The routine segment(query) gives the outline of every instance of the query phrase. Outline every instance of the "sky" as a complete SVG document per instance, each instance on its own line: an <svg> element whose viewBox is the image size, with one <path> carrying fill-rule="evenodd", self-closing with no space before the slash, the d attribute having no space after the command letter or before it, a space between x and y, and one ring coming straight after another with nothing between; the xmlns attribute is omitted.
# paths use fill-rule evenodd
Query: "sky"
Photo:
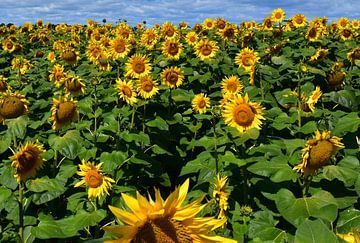
<svg viewBox="0 0 360 243"><path fill-rule="evenodd" d="M285 12L287 19L298 13L305 14L307 18L311 20L315 17L320 17L327 16L330 21L336 20L340 17L344 16L350 19L359 19L360 11L360 1L356 0L181 0L128 0L126 1L120 0L26 0L0 0L0 23L12 23L19 26L26 22L30 22L34 23L39 19L56 24L63 22L67 24L86 24L88 19L92 19L100 23L104 18L109 22L114 24L121 20L127 20L129 24L134 25L140 22L146 21L149 27L156 23L162 24L167 21L177 24L182 21L186 21L192 26L197 23L202 23L205 18L213 18L222 17L231 22L238 24L242 21L247 21L254 20L260 23L266 16L271 15L273 9L282 8Z"/></svg>

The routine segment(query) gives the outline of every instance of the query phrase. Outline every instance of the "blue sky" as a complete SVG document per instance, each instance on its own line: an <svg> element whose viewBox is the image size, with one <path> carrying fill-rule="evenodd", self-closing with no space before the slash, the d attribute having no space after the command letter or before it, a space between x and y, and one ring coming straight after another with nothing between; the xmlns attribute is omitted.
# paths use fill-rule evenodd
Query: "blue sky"
<svg viewBox="0 0 360 243"><path fill-rule="evenodd" d="M208 17L212 18L223 17L229 21L238 24L243 20L247 21L251 20L262 21L266 16L271 14L272 10L279 7L283 8L288 18L295 14L302 13L306 15L308 19L326 16L331 20L335 20L342 16L345 16L351 19L359 19L360 5L358 0L283 0L279 1L255 0L177 0L170 1L160 0L129 0L125 1L119 0L46 0L0 0L0 23L13 23L19 26L26 22L31 22L35 23L37 19L43 19L45 23L50 22L55 24L63 22L70 24L85 24L89 18L99 22L104 18L109 22L115 23L118 19L125 19L132 25L145 20L150 26L156 23L161 23L168 21L177 24L182 21L188 22L191 26L197 23L202 23L204 19Z"/></svg>

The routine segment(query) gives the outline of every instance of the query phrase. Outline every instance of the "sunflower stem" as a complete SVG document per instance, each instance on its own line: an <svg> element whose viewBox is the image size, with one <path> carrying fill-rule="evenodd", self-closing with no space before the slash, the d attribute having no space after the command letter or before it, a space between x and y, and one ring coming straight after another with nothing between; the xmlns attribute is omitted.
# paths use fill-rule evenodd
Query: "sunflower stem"
<svg viewBox="0 0 360 243"><path fill-rule="evenodd" d="M136 109L136 107L134 104L133 109L133 110L131 118L130 130L132 130L134 125L134 121Z"/></svg>
<svg viewBox="0 0 360 243"><path fill-rule="evenodd" d="M298 128L300 131L301 125L301 110L302 112L301 105L301 79L298 73L298 88L297 86L298 92L297 90L298 94L298 97L297 95L298 99Z"/></svg>
<svg viewBox="0 0 360 243"><path fill-rule="evenodd" d="M96 87L96 82L94 85L94 129L93 133L94 139L95 144L97 140L97 118L96 114L97 106L97 97L96 90L97 92Z"/></svg>
<svg viewBox="0 0 360 243"><path fill-rule="evenodd" d="M213 127L214 136L215 140L214 138L215 143L214 141L215 157L215 166L216 174L218 174L219 170L218 162L218 158L217 143L217 137L215 125L216 125L215 123L215 119L213 115L212 123Z"/></svg>
<svg viewBox="0 0 360 243"><path fill-rule="evenodd" d="M142 132L145 133L145 129L146 127L145 123L146 109L146 102L143 107L143 115L142 128ZM142 140L141 144L141 148L143 151L144 147L144 143Z"/></svg>
<svg viewBox="0 0 360 243"><path fill-rule="evenodd" d="M313 177L308 178L310 177L306 176L302 185L302 191L303 197L307 197L308 192L309 188L312 178Z"/></svg>
<svg viewBox="0 0 360 243"><path fill-rule="evenodd" d="M23 192L23 182L20 181L19 184L19 202L18 200L19 206L19 233L20 241L21 243L25 242L24 239L24 209Z"/></svg>
<svg viewBox="0 0 360 243"><path fill-rule="evenodd" d="M15 148L19 145L17 145L17 140L15 134L11 134L13 135L13 140L14 146Z"/></svg>

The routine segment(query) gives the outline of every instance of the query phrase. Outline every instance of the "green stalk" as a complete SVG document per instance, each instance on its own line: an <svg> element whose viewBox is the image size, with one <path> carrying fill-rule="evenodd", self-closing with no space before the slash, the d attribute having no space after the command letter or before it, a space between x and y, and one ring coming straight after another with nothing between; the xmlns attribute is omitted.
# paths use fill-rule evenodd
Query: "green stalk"
<svg viewBox="0 0 360 243"><path fill-rule="evenodd" d="M134 121L136 109L136 107L134 104L133 109L132 115L131 119L130 130L132 130L134 125Z"/></svg>
<svg viewBox="0 0 360 243"><path fill-rule="evenodd" d="M145 129L146 127L145 122L146 108L146 102L143 107L143 115L142 128L142 132L145 133ZM141 144L141 148L143 151L144 147L144 143L142 140Z"/></svg>
<svg viewBox="0 0 360 243"><path fill-rule="evenodd" d="M97 118L96 114L97 106L97 100L96 83L94 86L94 132L93 130L94 141L96 144L97 136Z"/></svg>
<svg viewBox="0 0 360 243"><path fill-rule="evenodd" d="M301 125L301 110L302 112L301 105L301 80L299 74L298 77L298 88L297 86L298 92L298 125L300 131Z"/></svg>
<svg viewBox="0 0 360 243"><path fill-rule="evenodd" d="M219 172L218 159L217 144L217 137L215 125L214 116L212 122L214 135L215 141L214 147L215 151L215 166L216 174L220 173Z"/></svg>
<svg viewBox="0 0 360 243"><path fill-rule="evenodd" d="M23 187L22 183L24 183L20 181L19 184L19 202L18 200L19 206L19 232L20 242L22 243L26 242L24 240L24 208L23 191Z"/></svg>

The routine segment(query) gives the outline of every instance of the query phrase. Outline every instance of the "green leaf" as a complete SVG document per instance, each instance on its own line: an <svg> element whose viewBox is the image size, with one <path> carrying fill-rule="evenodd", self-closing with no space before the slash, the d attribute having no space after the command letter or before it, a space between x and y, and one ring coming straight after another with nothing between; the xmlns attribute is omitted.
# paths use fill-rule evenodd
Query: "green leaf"
<svg viewBox="0 0 360 243"><path fill-rule="evenodd" d="M150 127L155 127L161 130L168 130L169 128L169 127L165 120L159 116L155 116L157 117L155 119L150 121L145 124Z"/></svg>
<svg viewBox="0 0 360 243"><path fill-rule="evenodd" d="M37 192L52 191L65 191L63 182L57 179L51 179L46 176L45 177L39 178L33 180L29 180L27 183L27 187L29 191Z"/></svg>
<svg viewBox="0 0 360 243"><path fill-rule="evenodd" d="M121 166L128 157L128 155L126 152L118 151L112 151L111 153L105 152L103 152L100 156L100 162L104 162L103 167L104 172L108 173L112 173L120 166Z"/></svg>
<svg viewBox="0 0 360 243"><path fill-rule="evenodd" d="M346 132L355 132L359 129L360 123L360 119L357 112L352 112L340 118L337 123L332 132L334 135L342 135Z"/></svg>
<svg viewBox="0 0 360 243"><path fill-rule="evenodd" d="M330 181L337 179L343 182L348 187L354 185L355 182L359 174L359 172L351 168L334 165L324 166L322 176L326 179Z"/></svg>
<svg viewBox="0 0 360 243"><path fill-rule="evenodd" d="M11 137L9 133L6 133L0 136L0 154L4 153L7 149L8 150L11 144Z"/></svg>
<svg viewBox="0 0 360 243"><path fill-rule="evenodd" d="M354 91L350 90L341 90L336 92L334 91L329 93L330 99L334 102L341 105L354 111L356 110L359 104Z"/></svg>
<svg viewBox="0 0 360 243"><path fill-rule="evenodd" d="M319 191L311 197L297 198L296 199L292 192L286 189L282 188L276 195L275 203L280 213L286 220L292 224L297 227L301 225L306 218L313 217L324 219L330 222L332 222L336 219L338 207L335 199L329 192L323 191Z"/></svg>
<svg viewBox="0 0 360 243"><path fill-rule="evenodd" d="M343 233L347 233L351 231L352 229L360 226L360 211L356 209L352 208L342 212L339 214L339 218L337 222L337 231Z"/></svg>
<svg viewBox="0 0 360 243"><path fill-rule="evenodd" d="M38 226L32 228L31 232L36 238L43 239L66 238L76 236L79 234L78 231L83 229L88 226L93 226L97 225L100 221L106 217L106 211L101 209L90 213L84 211L80 211L75 215L67 217L63 219L57 220L52 219L50 216L40 216L40 222Z"/></svg>
<svg viewBox="0 0 360 243"><path fill-rule="evenodd" d="M50 139L49 138L49 143L51 147L55 150L59 151L62 155L70 159L75 159L80 152L82 147L82 142L81 144L82 139L78 131L74 130L68 130L65 135L61 136L57 136Z"/></svg>
<svg viewBox="0 0 360 243"><path fill-rule="evenodd" d="M10 133L11 134L17 137L17 138L24 139L26 132L26 127L28 123L28 118L25 116L20 116L20 117L12 119L9 119L5 120L5 124L8 126L8 130Z"/></svg>
<svg viewBox="0 0 360 243"><path fill-rule="evenodd" d="M306 219L298 228L295 235L295 243L321 243L338 242L337 236L321 221L319 220L314 220L314 221Z"/></svg>
<svg viewBox="0 0 360 243"><path fill-rule="evenodd" d="M244 159L240 159L235 156L231 151L226 151L224 155L219 155L219 162L226 162L224 163L228 164L232 163L237 165L238 166L242 166L246 164L246 161Z"/></svg>
<svg viewBox="0 0 360 243"><path fill-rule="evenodd" d="M310 121L308 122L300 128L300 132L304 134L308 134L313 133L316 129L317 131L317 123L314 121Z"/></svg>
<svg viewBox="0 0 360 243"><path fill-rule="evenodd" d="M12 193L12 191L10 189L1 187L0 190L0 213L1 211L5 206L5 202L11 197Z"/></svg>
<svg viewBox="0 0 360 243"><path fill-rule="evenodd" d="M274 220L273 217L269 211L259 211L254 214L254 219L250 221L249 228L249 237L254 238L260 238L261 241L282 242L286 241L287 237L287 233L283 230L279 229L275 227L278 222L279 221Z"/></svg>

